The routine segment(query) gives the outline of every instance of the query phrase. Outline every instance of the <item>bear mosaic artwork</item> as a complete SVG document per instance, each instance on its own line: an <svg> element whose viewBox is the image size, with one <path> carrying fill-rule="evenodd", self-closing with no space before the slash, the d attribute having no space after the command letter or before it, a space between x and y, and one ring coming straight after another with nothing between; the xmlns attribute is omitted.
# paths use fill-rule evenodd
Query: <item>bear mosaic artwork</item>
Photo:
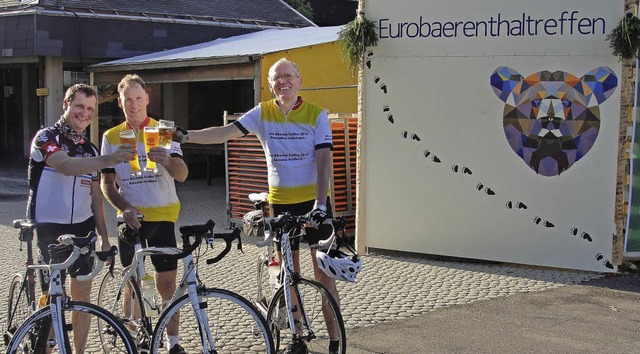
<svg viewBox="0 0 640 354"><path fill-rule="evenodd" d="M601 119L599 106L611 96L615 90L618 81L614 72L609 67L599 67L590 71L580 78L563 71L540 71L525 77L513 69L502 65L494 71L490 78L491 87L499 99L505 103L503 114L503 126L505 135L511 148L525 163L539 175L548 176L557 176L566 171L575 163L585 156L593 146L600 130Z"/></svg>

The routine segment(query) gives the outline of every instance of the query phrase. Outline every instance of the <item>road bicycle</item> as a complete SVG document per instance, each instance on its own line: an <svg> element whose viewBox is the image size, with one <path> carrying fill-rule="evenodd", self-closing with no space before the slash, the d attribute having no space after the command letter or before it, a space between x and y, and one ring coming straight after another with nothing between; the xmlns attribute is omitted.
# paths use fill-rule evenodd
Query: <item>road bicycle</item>
<svg viewBox="0 0 640 354"><path fill-rule="evenodd" d="M136 336L136 341L141 352L159 353L166 345L166 336L167 328L176 322L179 317L178 330L181 344L187 352L214 353L275 353L273 339L265 320L251 302L236 293L222 289L206 287L198 275L199 260L213 247L214 239L225 240L225 248L216 256L206 259L206 264L213 264L225 257L230 250L234 240L238 240L237 248L242 251L239 228L230 233L213 233L214 222L210 220L205 224L179 227L184 248L162 247L141 247L139 231L134 233L136 251L131 266L114 272L114 276L105 276L101 283L98 298L98 303L108 308L121 319ZM144 273L144 257L148 255L160 255L183 259L184 269L183 275L174 294L169 302L161 306L162 310L155 326L151 326L153 319L144 306L140 283ZM124 308L123 302L124 288L131 287L130 308ZM200 247L203 237L205 248Z"/></svg>
<svg viewBox="0 0 640 354"><path fill-rule="evenodd" d="M104 309L90 303L71 300L66 294L64 288L63 271L73 272L74 264L81 254L87 254L96 260L95 265L90 274L77 276L78 281L88 281L99 273L105 261L111 258L111 265L118 249L113 246L110 251L102 252L91 251L97 238L95 232L91 232L85 237L76 237L72 235L63 235L58 238L59 244L49 245L51 264L35 264L27 266L27 271L44 270L48 272L50 277L47 305L34 312L19 326L11 333L5 333L10 339L7 346L7 353L58 353L65 354L91 352L106 350L117 353L137 353L133 339L124 325L114 316ZM81 343L73 338L73 326L70 320L78 316L89 316L89 323L98 317L104 325L94 331L87 327L85 340ZM31 220L13 222L19 228L32 231L35 225ZM97 348L96 331L108 335L109 340L102 343L102 349ZM21 289L25 294L35 292L33 289L29 289L29 281L25 280ZM36 305L30 303L30 310ZM16 294L19 300L21 291ZM57 263L61 259L65 260Z"/></svg>
<svg viewBox="0 0 640 354"><path fill-rule="evenodd" d="M276 217L264 218L265 239L256 243L258 247L272 248L274 240L280 240L282 260L277 284L273 284L273 277L268 278L265 274L269 272L270 250L260 255L258 262L258 295L255 302L256 306L265 314L274 338L277 350L286 343L301 352L316 353L346 353L346 333L342 316L338 304L326 287L316 281L304 278L294 270L291 246L291 239L304 236L304 227L308 220L306 216L296 216L286 213ZM330 238L319 243L320 248L331 248L336 241L345 239L345 222L343 218L337 220L325 220L334 227ZM271 279L271 283L265 284L266 279ZM341 235L336 234L336 230L341 231ZM359 255L357 261L359 267Z"/></svg>
<svg viewBox="0 0 640 354"><path fill-rule="evenodd" d="M23 250L22 245L25 242L27 257L25 264L27 266L26 273L21 273L15 274L10 284L9 289L7 312L7 323L3 335L4 345L7 346L18 326L24 322L30 315L46 304L46 297L45 293L40 304L40 298L36 299L36 289L35 270L27 267L34 264L33 251L33 246L34 230L37 224L33 221L28 219L18 219L13 221L13 227L19 229L20 252Z"/></svg>

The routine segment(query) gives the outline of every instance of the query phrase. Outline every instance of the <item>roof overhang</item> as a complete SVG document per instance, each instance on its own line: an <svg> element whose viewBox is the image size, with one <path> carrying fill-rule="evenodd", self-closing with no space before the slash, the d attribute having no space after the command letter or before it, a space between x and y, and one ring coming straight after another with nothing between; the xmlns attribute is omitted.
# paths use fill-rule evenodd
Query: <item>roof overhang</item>
<svg viewBox="0 0 640 354"><path fill-rule="evenodd" d="M169 61L164 61L160 62L154 61L140 61L133 63L117 63L109 64L109 62L95 65L86 68L87 71L92 72L128 71L149 70L190 67L205 66L226 65L250 63L255 60L254 56L237 56L235 57L213 57L186 59L177 59Z"/></svg>

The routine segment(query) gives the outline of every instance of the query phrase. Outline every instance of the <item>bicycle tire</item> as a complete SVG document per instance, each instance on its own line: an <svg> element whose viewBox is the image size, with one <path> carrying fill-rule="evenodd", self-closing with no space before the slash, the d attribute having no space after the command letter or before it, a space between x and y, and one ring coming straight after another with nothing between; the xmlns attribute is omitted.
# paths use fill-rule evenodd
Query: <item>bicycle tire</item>
<svg viewBox="0 0 640 354"><path fill-rule="evenodd" d="M17 329L31 314L30 306L30 302L28 298L27 288L28 284L23 276L17 273L13 278L10 284L8 301L7 306L7 321L3 337L5 346L7 346Z"/></svg>
<svg viewBox="0 0 640 354"><path fill-rule="evenodd" d="M296 286L303 299L302 305L309 320L313 336L307 332L306 326L301 325L302 331L300 335L307 348L309 353L328 353L330 340L328 328L332 323L337 332L338 338L334 338L338 343L338 353L346 354L346 333L342 316L339 308L335 300L324 286L317 282L307 279L301 278ZM267 318L276 341L275 345L277 350L285 345L294 342L289 327L285 305L284 287L280 287L277 291L269 306ZM326 321L322 311L327 313L328 317Z"/></svg>
<svg viewBox="0 0 640 354"><path fill-rule="evenodd" d="M144 309L140 289L131 277L127 282L132 288L131 297L128 304L134 304L134 312L131 312L125 309L123 304L125 295L125 291L120 289L123 282L124 275L128 268L122 269L115 268L112 275L108 273L105 274L100 283L97 299L97 305L105 309L115 316L120 321L124 324L131 334L139 350L148 349L150 345L152 332L152 326L149 320L144 316L142 320L139 314L144 314ZM101 344L109 340L109 337L100 332L99 337ZM101 328L101 323L98 318L98 328ZM142 307L142 311L135 312L135 310Z"/></svg>
<svg viewBox="0 0 640 354"><path fill-rule="evenodd" d="M251 302L239 295L226 290L210 288L197 291L200 303L204 304L204 308L216 349L218 354L231 353L260 353L275 354L273 339L264 318ZM202 352L204 345L201 339L199 325L194 313L188 294L184 294L168 306L161 315L155 327L152 339L151 353L156 353L166 349L166 329L173 319L174 314L179 313L179 331L180 343L187 352ZM204 349L204 353L211 352Z"/></svg>
<svg viewBox="0 0 640 354"><path fill-rule="evenodd" d="M117 318L107 311L95 305L89 303L73 301L69 301L64 305L62 318L65 322L64 327L69 339L69 343L73 342L73 335L70 322L73 313L86 314L92 317L99 317L103 322L103 328L89 327L86 343L82 351L93 353L104 351L98 347L109 346L109 352L116 353L122 353L137 354L138 352L133 339L126 328ZM20 353L33 353L40 352L43 348L33 346L35 334L42 331L43 323L50 323L51 319L51 306L46 306L29 317L16 331L14 336L8 346L7 351L8 354ZM110 333L111 342L105 343L98 340L98 332ZM54 339L47 341L53 347L49 348L51 353L59 353L58 343ZM89 323L94 323L92 318Z"/></svg>

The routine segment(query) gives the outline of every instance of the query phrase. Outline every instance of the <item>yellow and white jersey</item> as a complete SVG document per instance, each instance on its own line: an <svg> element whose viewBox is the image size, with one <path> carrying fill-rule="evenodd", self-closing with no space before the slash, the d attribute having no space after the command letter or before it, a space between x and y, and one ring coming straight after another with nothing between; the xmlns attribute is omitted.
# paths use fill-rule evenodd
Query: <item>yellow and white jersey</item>
<svg viewBox="0 0 640 354"><path fill-rule="evenodd" d="M260 141L264 150L268 166L269 200L271 204L293 204L316 199L316 190L317 168L315 156L316 150L324 148L332 148L332 136L326 110L314 104L305 102L300 97L298 103L286 116L281 110L274 99L261 103L234 122L244 134L254 133Z"/></svg>
<svg viewBox="0 0 640 354"><path fill-rule="evenodd" d="M180 204L176 192L174 180L163 166L157 164L158 173L143 171L141 175L131 175L131 170L128 163L120 163L110 168L104 169L102 173L116 173L116 179L121 196L138 209L144 216L144 221L165 221L176 222L180 211ZM120 143L119 133L124 130L132 128L125 122L106 131L103 136L101 153L105 155L113 153ZM137 132L137 148L141 167L144 171L146 164L146 154L143 141L143 126L157 126L157 121L148 117ZM182 151L178 142L172 142L169 155L182 157Z"/></svg>

